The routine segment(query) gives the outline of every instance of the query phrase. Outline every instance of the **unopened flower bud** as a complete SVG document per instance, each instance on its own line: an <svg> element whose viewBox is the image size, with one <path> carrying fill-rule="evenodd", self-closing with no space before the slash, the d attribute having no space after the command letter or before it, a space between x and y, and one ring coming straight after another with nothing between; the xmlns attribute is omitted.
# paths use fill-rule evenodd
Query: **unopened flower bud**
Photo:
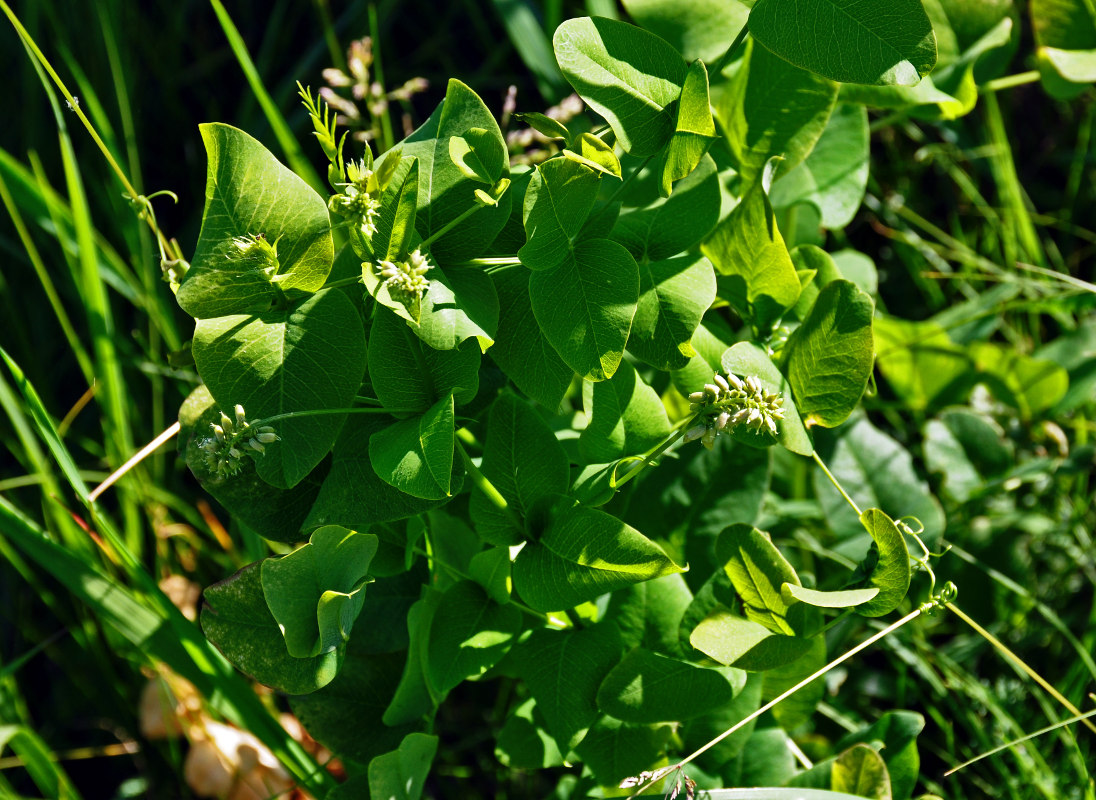
<svg viewBox="0 0 1096 800"><path fill-rule="evenodd" d="M254 437L248 440L249 446L254 450L261 453L265 451L263 444L261 444L257 437Z"/></svg>

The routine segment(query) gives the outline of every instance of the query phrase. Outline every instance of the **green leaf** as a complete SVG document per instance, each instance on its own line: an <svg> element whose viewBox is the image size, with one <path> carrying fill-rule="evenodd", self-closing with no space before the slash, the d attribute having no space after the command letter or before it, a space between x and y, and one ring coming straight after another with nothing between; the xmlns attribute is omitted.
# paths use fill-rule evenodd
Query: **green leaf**
<svg viewBox="0 0 1096 800"><path fill-rule="evenodd" d="M620 363L636 309L639 293L638 266L625 248L611 240L595 239L580 242L560 265L550 270L536 272L530 277L529 292L533 313L544 336L568 366L587 380L600 381L612 377Z"/></svg>
<svg viewBox="0 0 1096 800"><path fill-rule="evenodd" d="M697 649L720 663L750 672L764 672L795 661L811 648L811 639L773 633L763 626L723 609L717 609L707 616L690 634L690 643Z"/></svg>
<svg viewBox="0 0 1096 800"><path fill-rule="evenodd" d="M1051 361L1033 358L993 343L978 342L970 345L968 349L977 368L996 397L1019 410L1021 419L1027 421L1052 408L1068 392L1069 378L1067 371Z"/></svg>
<svg viewBox="0 0 1096 800"><path fill-rule="evenodd" d="M258 476L253 459L243 459L241 471L226 477L210 470L207 452L200 447L210 434L212 424L220 424L220 410L205 384L193 390L180 408L179 417L181 428L178 441L188 466L206 490L237 520L267 539L288 543L296 543L307 537L300 532L328 474L328 464L325 460L303 480L291 489L284 490L273 487Z"/></svg>
<svg viewBox="0 0 1096 800"><path fill-rule="evenodd" d="M417 323L410 321L412 330L429 346L438 350L449 350L457 347L467 339L475 337L483 353L492 345L497 331L500 312L500 304L490 277L479 267L448 266L444 269L434 269L427 273L430 283L422 299L420 317Z"/></svg>
<svg viewBox="0 0 1096 800"><path fill-rule="evenodd" d="M378 547L378 538L372 534L360 534L335 526L324 526L313 533L308 544L281 558L268 558L262 562L261 581L267 604L282 632L289 654L296 658L309 658L335 650L345 644L365 601L365 586L370 563Z"/></svg>
<svg viewBox="0 0 1096 800"><path fill-rule="evenodd" d="M631 364L625 361L610 380L595 383L583 381L583 407L589 423L579 436L579 452L586 463L604 463L641 453L655 446L671 432L671 426L660 397L642 378Z"/></svg>
<svg viewBox="0 0 1096 800"><path fill-rule="evenodd" d="M399 681L389 693L390 700L382 715L383 724L389 726L400 726L415 722L428 715L432 715L445 697L433 688L427 679L429 634L433 619L444 593L424 586L421 598L412 605L406 615L409 644Z"/></svg>
<svg viewBox="0 0 1096 800"><path fill-rule="evenodd" d="M495 664L508 652L522 626L522 613L512 604L500 605L489 598L477 584L471 581L459 581L445 592L431 622L427 655L428 679L439 692L446 693L468 678L478 677Z"/></svg>
<svg viewBox="0 0 1096 800"><path fill-rule="evenodd" d="M393 172L380 198L380 206L376 220L376 231L368 242L377 261L399 261L410 253L412 243L416 234L415 226L418 204L419 176L419 166L417 158L405 158L395 152L384 164L394 163ZM367 284L371 294L381 302L393 308L404 306L385 292L381 293Z"/></svg>
<svg viewBox="0 0 1096 800"><path fill-rule="evenodd" d="M381 721L383 713L396 688L404 658L404 653L382 654L365 654L355 651L352 639L345 666L334 680L322 689L309 695L290 697L290 708L315 740L342 757L366 764L375 757L397 748L405 736L415 731L414 725L388 726Z"/></svg>
<svg viewBox="0 0 1096 800"><path fill-rule="evenodd" d="M910 109L912 114L915 110L918 116L927 116L931 118L955 119L969 113L977 96L960 99L939 89L931 76L927 76L914 86L868 86L853 84L843 84L840 94L840 100L845 103L863 105L871 108L886 109Z"/></svg>
<svg viewBox="0 0 1096 800"><path fill-rule="evenodd" d="M833 766L831 787L834 791L845 792L852 795L873 800L892 800L891 785L885 762L880 754L867 745L855 745L854 747L838 756Z"/></svg>
<svg viewBox="0 0 1096 800"><path fill-rule="evenodd" d="M461 136L452 137L449 142L450 158L462 173L472 180L493 186L505 175L509 174L507 157L503 141L495 133L482 128L471 128Z"/></svg>
<svg viewBox="0 0 1096 800"><path fill-rule="evenodd" d="M940 492L960 503L966 502L993 486L991 479L1003 475L1014 463L1014 453L1012 445L1001 428L992 418L964 409L950 409L926 424L923 433L923 454L927 471L943 475Z"/></svg>
<svg viewBox="0 0 1096 800"><path fill-rule="evenodd" d="M744 4L723 2L718 0L624 0L624 6L630 17L639 25L665 40L690 61L698 58L710 64L717 62L746 22L749 11Z"/></svg>
<svg viewBox="0 0 1096 800"><path fill-rule="evenodd" d="M523 393L552 412L558 409L575 373L561 358L542 332L533 314L529 292L530 274L526 269L513 268L494 272L490 277L499 295L500 317L496 342L489 355Z"/></svg>
<svg viewBox="0 0 1096 800"><path fill-rule="evenodd" d="M818 452L833 474L861 509L883 508L896 517L916 517L925 527L924 539L930 546L943 534L945 521L940 505L931 494L928 486L918 475L911 456L897 441L876 428L863 416L852 419L836 432L818 431ZM841 540L836 550L859 561L870 542L857 516L820 470L815 470L814 477L815 491L829 525Z"/></svg>
<svg viewBox="0 0 1096 800"><path fill-rule="evenodd" d="M568 159L576 162L603 174L622 179L622 170L620 162L612 146L597 136L587 131L574 138L572 145L573 149L565 149L562 154Z"/></svg>
<svg viewBox="0 0 1096 800"><path fill-rule="evenodd" d="M757 180L769 159L775 156L781 158L776 167L778 175L788 172L801 163L822 135L837 99L838 87L831 81L795 66L752 42L747 45L745 55L727 90L722 93L716 111L745 186ZM774 86L780 86L778 99L774 99Z"/></svg>
<svg viewBox="0 0 1096 800"><path fill-rule="evenodd" d="M844 422L856 407L865 389L873 367L872 319L874 314L874 305L870 297L849 281L835 280L823 288L803 324L792 333L783 351L784 366L800 413L810 423L832 428Z"/></svg>
<svg viewBox="0 0 1096 800"><path fill-rule="evenodd" d="M796 660L764 673L762 695L764 701L772 700L826 666L826 644L824 635L810 637L810 649ZM826 682L821 679L815 679L778 704L771 711L778 724L790 733L808 721L826 694Z"/></svg>
<svg viewBox="0 0 1096 800"><path fill-rule="evenodd" d="M781 586L781 595L788 604L797 601L819 608L851 608L867 602L880 593L880 589L876 587L835 591L821 591L790 583L786 583Z"/></svg>
<svg viewBox="0 0 1096 800"><path fill-rule="evenodd" d="M631 584L682 571L661 548L638 531L610 515L595 509L574 505L562 498L551 511L549 521L539 540L528 542L516 558L513 569L515 587L526 603L537 610L546 612L571 608L605 593Z"/></svg>
<svg viewBox="0 0 1096 800"><path fill-rule="evenodd" d="M375 471L385 482L412 496L428 500L439 500L450 496L454 446L454 408L452 395L448 395L435 403L426 413L393 424L373 435L369 443L369 457Z"/></svg>
<svg viewBox="0 0 1096 800"><path fill-rule="evenodd" d="M640 296L627 348L638 357L655 367L667 371L685 366L690 358L696 355L691 340L705 313L715 299L717 287L713 265L706 257L693 255L652 262L640 262Z"/></svg>
<svg viewBox="0 0 1096 800"><path fill-rule="evenodd" d="M770 199L775 208L789 208L799 203L809 203L818 209L823 227L833 230L842 229L851 222L864 197L869 171L869 134L867 109L854 105L843 103L836 106L814 148L802 163L786 172L773 183Z"/></svg>
<svg viewBox="0 0 1096 800"><path fill-rule="evenodd" d="M880 315L873 323L879 369L896 394L915 410L924 409L938 402L944 402L955 394L958 388L968 386L973 366L965 351L952 342L942 327L930 321L911 322Z"/></svg>
<svg viewBox="0 0 1096 800"><path fill-rule="evenodd" d="M543 497L565 493L569 485L569 461L552 431L536 412L524 402L511 394L502 394L493 404L490 415L481 468L484 475L507 501L511 509L522 519L526 519L535 503ZM470 513L478 534L488 542L505 546L518 544L525 539L525 531L517 529L511 516L501 511L480 492L473 492L470 502Z"/></svg>
<svg viewBox="0 0 1096 800"><path fill-rule="evenodd" d="M226 259L233 238L261 234L278 249L278 288L315 292L322 287L333 264L334 252L326 203L310 186L282 164L256 140L236 128L218 123L199 126L208 157L206 196L202 227L191 265L176 297L185 311L198 318L265 311L278 294L270 276L256 270L253 262Z"/></svg>
<svg viewBox="0 0 1096 800"><path fill-rule="evenodd" d="M688 752L697 751L757 710L761 704L762 674L748 674L745 686L731 702L710 710L707 714L683 722L681 728L683 749ZM755 729L756 719L739 728L735 733L724 738L697 758L696 763L710 773L717 772L732 759L740 754Z"/></svg>
<svg viewBox="0 0 1096 800"><path fill-rule="evenodd" d="M1068 99L1074 96L1096 77L1093 73L1096 45L1096 10L1082 0L1031 0L1030 11L1038 64L1044 86L1051 95L1063 99Z"/></svg>
<svg viewBox="0 0 1096 800"><path fill-rule="evenodd" d="M741 342L728 349L723 355L721 361L722 370L740 377L755 376L767 392L779 392L783 399L784 419L778 423L777 441L791 452L803 455L811 455L815 449L800 417L793 399L790 384L780 373L763 349L751 342ZM747 439L746 444L754 444L753 440Z"/></svg>
<svg viewBox="0 0 1096 800"><path fill-rule="evenodd" d="M569 131L562 123L555 119L538 112L520 112L514 114L513 118L518 121L524 122L547 138L570 140L571 136Z"/></svg>
<svg viewBox="0 0 1096 800"><path fill-rule="evenodd" d="M717 137L709 95L708 73L702 61L697 60L689 67L676 108L675 129L663 154L661 162L659 192L661 197L669 197L676 182L688 176L699 164Z"/></svg>
<svg viewBox="0 0 1096 800"><path fill-rule="evenodd" d="M601 785L617 786L623 778L637 775L642 771L656 766L662 756L673 731L672 725L634 725L604 715L591 727L586 736L576 747L576 751Z"/></svg>
<svg viewBox="0 0 1096 800"><path fill-rule="evenodd" d="M691 651L687 652L680 642L680 629L683 617L692 602L692 593L681 574L674 574L632 585L616 591L611 595L608 606L599 619L598 627L618 630L621 650L626 651L631 648L641 646L647 650L676 658L686 658L692 655Z"/></svg>
<svg viewBox="0 0 1096 800"><path fill-rule="evenodd" d="M402 155L419 158L419 169L423 179L418 196L417 230L425 240L475 205L474 194L478 182L467 177L450 157L450 138L463 137L474 129L482 129L496 140L497 152L505 153L505 145L494 117L474 91L456 79L450 79L444 100L425 123L404 140L399 147ZM446 265L480 255L504 226L510 213L511 199L507 192L500 198L497 206L478 209L476 213L447 232L431 244L431 253L437 263ZM501 175L509 176L508 166L503 158ZM481 138L477 146L482 150L487 147Z"/></svg>
<svg viewBox="0 0 1096 800"><path fill-rule="evenodd" d="M395 751L375 757L369 764L368 771L369 797L387 800L420 800L425 782L438 746L439 737L420 733L409 733Z"/></svg>
<svg viewBox="0 0 1096 800"><path fill-rule="evenodd" d="M894 800L907 800L912 794L920 772L920 760L916 743L917 737L924 727L925 721L921 714L908 711L892 711L884 714L869 727L846 736L837 745L837 750L844 750L859 742L876 747L881 744L880 753L883 757L890 777Z"/></svg>
<svg viewBox="0 0 1096 800"><path fill-rule="evenodd" d="M670 197L657 199L648 206L620 215L612 230L611 238L621 243L640 261L662 261L691 248L702 240L712 230L719 218L720 200L720 187L715 163L708 154L690 176L679 181Z"/></svg>
<svg viewBox="0 0 1096 800"><path fill-rule="evenodd" d="M644 157L658 152L669 139L674 129L673 117L665 107L677 100L686 75L686 66L680 55L664 41L641 29L623 22L602 18L580 18L567 20L557 28L553 40L556 57L565 76L586 103L609 122L625 150L635 156Z"/></svg>
<svg viewBox="0 0 1096 800"><path fill-rule="evenodd" d="M786 310L794 305L800 293L800 283L764 190L759 180L754 183L731 213L718 224L701 246L701 250L711 261L719 273L730 278L719 293L754 321L755 328L768 329Z"/></svg>
<svg viewBox="0 0 1096 800"><path fill-rule="evenodd" d="M289 655L285 639L264 597L259 561L244 568L232 576L207 588L203 594L204 602L200 620L203 633L231 663L262 684L287 693L301 695L314 692L330 683L338 672L345 654L345 646L312 657L298 658Z"/></svg>
<svg viewBox="0 0 1096 800"><path fill-rule="evenodd" d="M395 422L391 417L377 414L356 414L349 417L335 445L331 468L303 525L305 529L334 524L360 531L368 526L416 516L447 502L449 497L426 500L401 491L379 477L370 462L369 447L371 436L384 430ZM458 493L463 485L463 467L456 461L450 483L452 493Z"/></svg>
<svg viewBox="0 0 1096 800"><path fill-rule="evenodd" d="M733 668L707 668L657 654L639 647L633 650L607 674L598 691L597 704L602 711L625 722L644 723L684 720L699 716L730 701L745 685L746 674Z"/></svg>
<svg viewBox="0 0 1096 800"><path fill-rule="evenodd" d="M502 765L511 769L542 769L564 765L564 759L555 741L547 731L546 726L535 700L530 698L508 714L504 725L496 738L495 754Z"/></svg>
<svg viewBox="0 0 1096 800"><path fill-rule="evenodd" d="M490 599L499 604L510 603L512 590L511 559L508 547L491 547L473 556L469 566L469 574L484 590Z"/></svg>
<svg viewBox="0 0 1096 800"><path fill-rule="evenodd" d="M884 9L852 0L759 0L751 12L749 20L750 33L758 42L793 64L837 81L852 83L913 85L930 72L936 63L936 38L929 20L919 0L892 0Z"/></svg>
<svg viewBox="0 0 1096 800"><path fill-rule="evenodd" d="M857 608L857 614L868 617L881 616L897 608L908 592L912 576L908 549L903 536L889 516L878 508L868 508L861 515L861 521L873 539L873 548L867 560L868 567L868 579L871 585L879 589L878 596Z"/></svg>
<svg viewBox="0 0 1096 800"><path fill-rule="evenodd" d="M604 678L620 657L619 647L612 635L601 629L563 630L540 629L514 648L512 656L517 668L544 717L548 728L562 753L568 753L582 739L599 714L596 703L597 690Z"/></svg>
<svg viewBox="0 0 1096 800"><path fill-rule="evenodd" d="M55 800L80 800L81 796L61 767L57 765L55 754L46 743L31 729L21 725L5 724L0 726L0 756L8 748L43 796ZM11 785L5 780L4 785L10 791Z"/></svg>
<svg viewBox="0 0 1096 800"><path fill-rule="evenodd" d="M222 411L229 413L236 404L244 405L249 420L266 419L280 414L349 408L364 375L366 346L359 314L343 292L328 289L318 293L289 308L267 311L255 316L236 315L199 320L194 333L193 351L196 367ZM266 445L265 453L256 458L256 469L261 479L282 489L297 485L329 452L346 415L322 413L278 421L275 425L280 441Z"/></svg>
<svg viewBox="0 0 1096 800"><path fill-rule="evenodd" d="M793 635L798 633L788 615L789 609L795 604L787 602L781 592L782 584L802 585L794 569L772 543L769 535L745 524L735 524L723 530L716 543L716 558L728 575L743 603L747 618L763 625L774 633Z"/></svg>
<svg viewBox="0 0 1096 800"><path fill-rule="evenodd" d="M377 397L383 406L401 417L424 412L441 398L453 392L455 406L471 403L479 388L480 350L475 342L466 340L455 349L439 350L425 346L403 320L381 306L375 310L369 336L369 347L373 357L369 359L369 377Z"/></svg>
<svg viewBox="0 0 1096 800"><path fill-rule="evenodd" d="M594 204L600 184L599 176L594 170L571 159L555 158L540 164L536 169L526 191L523 207L523 219L528 242L518 251L518 256L526 267L535 270L547 270L558 266L573 254L574 246Z"/></svg>

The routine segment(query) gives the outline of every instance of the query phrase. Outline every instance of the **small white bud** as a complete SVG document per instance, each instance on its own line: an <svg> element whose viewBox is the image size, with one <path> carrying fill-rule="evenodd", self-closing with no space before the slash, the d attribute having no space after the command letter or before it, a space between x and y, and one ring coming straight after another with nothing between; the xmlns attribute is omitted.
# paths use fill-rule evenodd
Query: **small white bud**
<svg viewBox="0 0 1096 800"><path fill-rule="evenodd" d="M220 418L220 425L226 433L231 434L234 430L234 426L232 420L221 411Z"/></svg>
<svg viewBox="0 0 1096 800"><path fill-rule="evenodd" d="M701 438L705 433L707 429L703 424L691 428L686 432L682 438L682 442L690 442Z"/></svg>
<svg viewBox="0 0 1096 800"><path fill-rule="evenodd" d="M726 379L721 375L717 373L714 377L714 380L721 390L725 391L730 391L730 386Z"/></svg>
<svg viewBox="0 0 1096 800"><path fill-rule="evenodd" d="M244 426L247 424L245 412L243 407L238 403L235 407L234 411L237 424Z"/></svg>
<svg viewBox="0 0 1096 800"><path fill-rule="evenodd" d="M233 447L228 450L228 455L235 459L240 459L241 455L240 451Z"/></svg>
<svg viewBox="0 0 1096 800"><path fill-rule="evenodd" d="M705 448L710 450L713 448L716 437L718 435L718 431L714 427L707 429L701 438L701 442Z"/></svg>
<svg viewBox="0 0 1096 800"><path fill-rule="evenodd" d="M261 428L260 431L254 438L259 442L263 444L268 444L279 440L279 437L271 431L263 431Z"/></svg>
<svg viewBox="0 0 1096 800"><path fill-rule="evenodd" d="M701 391L697 391L691 393L688 398L691 403L702 404L706 402L707 396L705 392Z"/></svg>
<svg viewBox="0 0 1096 800"><path fill-rule="evenodd" d="M219 425L215 424L210 424L214 434L219 442L225 442L225 433L223 428Z"/></svg>
<svg viewBox="0 0 1096 800"><path fill-rule="evenodd" d="M715 420L715 426L718 431L723 431L731 421L731 414L727 411L722 411Z"/></svg>
<svg viewBox="0 0 1096 800"><path fill-rule="evenodd" d="M257 438L252 438L248 440L248 445L254 450L261 453L265 451L264 447Z"/></svg>

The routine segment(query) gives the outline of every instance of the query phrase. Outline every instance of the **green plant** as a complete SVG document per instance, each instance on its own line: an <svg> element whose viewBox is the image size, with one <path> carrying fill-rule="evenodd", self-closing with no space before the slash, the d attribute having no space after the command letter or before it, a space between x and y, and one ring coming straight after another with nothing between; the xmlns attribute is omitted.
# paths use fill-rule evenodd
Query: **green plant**
<svg viewBox="0 0 1096 800"><path fill-rule="evenodd" d="M314 736L351 765L352 779L330 796L382 795L397 774L417 797L435 753L441 705L470 681L499 680L510 719L494 733L500 760L514 770L582 764L560 795L660 783L667 792L778 784L868 796L910 797L917 781L919 716L898 710L846 738L815 765L797 770L791 733L806 723L822 697L821 683L808 683L754 727L754 713L827 666L831 632L908 607L913 571L928 572L927 609L955 599L936 590L928 556L943 534L944 514L904 448L859 412L876 358L889 392L918 413L966 399L979 382L1029 426L1062 406L1070 390L1066 368L985 341L954 343L942 325L877 316L875 266L852 250L831 255L812 242L819 228L840 231L858 210L868 181L868 106L894 108L897 115L949 117L970 111L996 55L1011 45L1012 16L965 21L986 31L936 70L936 33L919 1L894 3L894 19L818 1L798 9L804 29L835 29L837 45L796 37L785 1L760 0L737 35L703 43L715 55L688 63L672 45L639 27L604 19L569 19L555 32L555 53L564 76L609 127L574 130L533 112L524 121L562 143L559 154L531 170L513 170L495 117L471 89L455 79L427 123L383 155L349 153L322 103L303 90L334 193L324 199L247 134L224 124L202 126L210 170L202 229L191 263L162 255L179 305L196 319L192 356L203 382L180 411L182 449L193 473L239 524L274 542L308 545L252 564L206 591L202 630L231 662L260 682L291 695L290 705ZM1007 473L1007 447L986 414L950 411L926 423L926 455L964 502L982 477ZM829 543L804 546L758 529L774 471L805 484L809 457ZM1018 251L1033 257L1041 249L1016 180L1012 186ZM772 87L787 87L792 97L773 105ZM791 515L766 513L774 529Z"/></svg>

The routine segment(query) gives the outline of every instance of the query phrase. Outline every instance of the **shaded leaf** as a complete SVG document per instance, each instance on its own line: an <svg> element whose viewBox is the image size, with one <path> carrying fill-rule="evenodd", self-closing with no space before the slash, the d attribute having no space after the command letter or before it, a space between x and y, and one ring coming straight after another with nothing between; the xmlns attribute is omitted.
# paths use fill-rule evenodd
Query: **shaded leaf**
<svg viewBox="0 0 1096 800"><path fill-rule="evenodd" d="M639 454L656 445L670 432L671 428L665 409L657 393L644 382L634 367L625 360L610 380L593 383L585 381L583 385L583 406L589 423L579 436L579 452L588 463L605 463L630 455Z"/></svg>

